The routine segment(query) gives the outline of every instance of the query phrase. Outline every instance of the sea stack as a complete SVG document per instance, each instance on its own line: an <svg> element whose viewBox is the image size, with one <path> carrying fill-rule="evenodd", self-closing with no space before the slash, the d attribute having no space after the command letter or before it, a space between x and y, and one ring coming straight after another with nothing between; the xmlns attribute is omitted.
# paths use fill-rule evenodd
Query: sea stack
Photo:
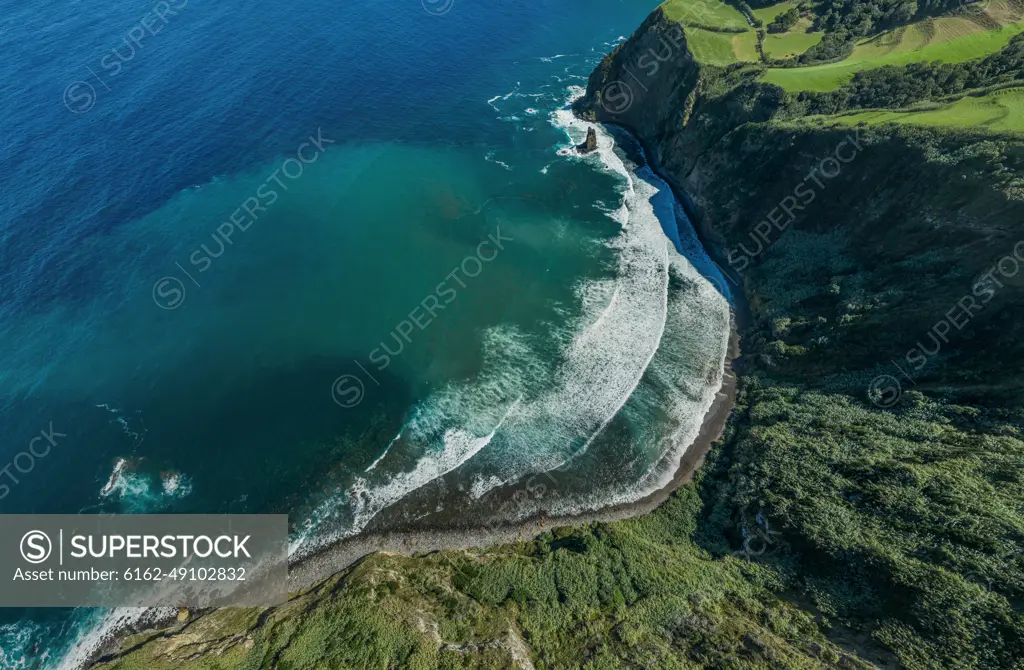
<svg viewBox="0 0 1024 670"><path fill-rule="evenodd" d="M590 127L588 130L586 140L582 143L576 146L577 153L584 154L597 150L597 143L596 132L594 128Z"/></svg>

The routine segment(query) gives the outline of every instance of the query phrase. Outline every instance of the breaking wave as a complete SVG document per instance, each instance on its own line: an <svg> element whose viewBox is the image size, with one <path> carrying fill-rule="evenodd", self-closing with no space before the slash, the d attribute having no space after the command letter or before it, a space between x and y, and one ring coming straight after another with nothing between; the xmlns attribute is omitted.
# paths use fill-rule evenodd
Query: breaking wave
<svg viewBox="0 0 1024 670"><path fill-rule="evenodd" d="M594 207L618 223L618 232L605 243L616 262L610 277L581 280L573 289L576 305L557 311L566 317L562 322L542 324L542 336L505 323L483 332L483 367L472 380L449 383L415 406L401 429L361 477L319 504L309 516L290 548L298 556L359 532L382 510L432 482L444 487L443 477L458 468L466 483L459 486L474 500L484 499L490 491L532 474L577 465L606 470L613 465L629 477L597 478L600 483L561 499L554 507L565 513L636 500L669 483L685 450L692 444L722 382L729 326L729 304L705 276L716 271L669 188L646 167L629 166L605 128L575 118L568 104L584 90L571 86L547 121L564 132L566 142L553 149L562 161L584 161L618 179L620 201L614 209L595 201ZM633 444L613 455L601 441L610 423L618 417L632 426ZM597 132L598 150L582 157L573 149L591 127ZM495 104L515 98L535 99L517 90L487 101L500 113L508 111Z"/></svg>

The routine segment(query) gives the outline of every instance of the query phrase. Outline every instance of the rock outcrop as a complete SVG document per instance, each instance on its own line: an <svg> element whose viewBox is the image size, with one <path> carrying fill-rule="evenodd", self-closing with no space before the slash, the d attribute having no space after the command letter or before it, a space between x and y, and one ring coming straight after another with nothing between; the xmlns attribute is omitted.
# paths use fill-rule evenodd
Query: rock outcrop
<svg viewBox="0 0 1024 670"><path fill-rule="evenodd" d="M758 83L756 71L717 67L698 61L690 51L684 26L666 17L660 7L650 15L631 37L605 57L589 78L586 94L573 105L576 113L584 119L615 124L626 128L643 141L660 174L675 188L694 197L695 210L701 210L700 196L686 182L701 156L728 134L745 123L768 121L784 103L784 93L777 87Z"/></svg>
<svg viewBox="0 0 1024 670"><path fill-rule="evenodd" d="M596 131L591 126L588 130L586 138L584 142L576 146L576 151L581 154L591 153L597 149L597 140Z"/></svg>

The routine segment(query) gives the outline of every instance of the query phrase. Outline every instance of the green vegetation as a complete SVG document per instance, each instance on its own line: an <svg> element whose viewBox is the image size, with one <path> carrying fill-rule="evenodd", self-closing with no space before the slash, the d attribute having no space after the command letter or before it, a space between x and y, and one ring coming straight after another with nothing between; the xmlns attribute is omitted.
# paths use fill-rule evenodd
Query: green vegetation
<svg viewBox="0 0 1024 670"><path fill-rule="evenodd" d="M757 36L752 30L733 37L733 51L738 61L749 61L753 62L759 60L760 56L757 49Z"/></svg>
<svg viewBox="0 0 1024 670"><path fill-rule="evenodd" d="M800 15L797 9L793 8L778 15L772 22L768 24L767 29L768 33L785 33L795 26L800 19Z"/></svg>
<svg viewBox="0 0 1024 670"><path fill-rule="evenodd" d="M158 635L142 634L125 645L135 650L99 666L113 670L156 670L178 668L524 668L531 662L536 668L707 667L865 668L869 667L826 640L808 614L776 598L759 583L775 579L758 565L731 558L714 558L688 539L695 531L701 503L694 487L689 487L648 518L546 534L537 540L476 555L452 551L415 558L378 554L300 595L283 607L266 610L218 610Z"/></svg>
<svg viewBox="0 0 1024 670"><path fill-rule="evenodd" d="M924 46L913 46L915 41L902 42L894 49L890 45L873 40L857 45L849 57L834 63L797 68L771 68L766 71L763 81L780 86L788 91L831 91L852 80L856 72L892 65L896 66L920 62L958 63L995 53L1008 44L1012 38L1024 30L1024 21L990 30L951 38L944 42L932 42Z"/></svg>
<svg viewBox="0 0 1024 670"><path fill-rule="evenodd" d="M913 124L927 126L963 126L999 132L1024 130L1024 88L1010 88L996 91L977 97L969 96L947 104L928 103L916 109L898 110L877 110L843 114L822 119L841 124L851 125L864 123L870 125L890 123Z"/></svg>
<svg viewBox="0 0 1024 670"><path fill-rule="evenodd" d="M801 18L794 28L784 34L775 34L769 33L764 36L763 45L765 56L771 59L781 60L798 56L819 43L823 36L823 32L808 32L811 27L811 22Z"/></svg>
<svg viewBox="0 0 1024 670"><path fill-rule="evenodd" d="M688 44L693 53L704 62L717 65L726 65L741 61L756 61L759 57L756 47L756 34L751 31L736 33L715 32L696 28L687 28L687 34Z"/></svg>
<svg viewBox="0 0 1024 670"><path fill-rule="evenodd" d="M948 102L947 97L972 92L976 95L998 88L1005 88L1019 83L1024 72L1024 34L1014 38L1006 48L985 59L954 64L920 63L900 68L890 66L858 72L851 83L833 92L825 93L804 92L790 99L790 115L826 113L838 113L846 110L872 108L904 108L927 100L933 110ZM944 107L957 109L957 113L941 115L955 125L974 119L1002 118L1005 123L1012 123L1017 117L1010 113L1014 107L1012 98L1003 107L987 104L990 113L970 114L972 103L968 101ZM940 115L932 115L932 121L937 120ZM999 115L993 118L992 111Z"/></svg>
<svg viewBox="0 0 1024 670"><path fill-rule="evenodd" d="M667 19L681 23L686 26L702 26L723 29L730 29L738 32L747 30L749 26L742 13L734 7L719 0L707 0L703 2L695 2L691 0L667 0L661 7Z"/></svg>
<svg viewBox="0 0 1024 670"><path fill-rule="evenodd" d="M784 13L797 8L798 2L784 2L757 9L752 9L752 14L764 24L769 24L778 16Z"/></svg>
<svg viewBox="0 0 1024 670"><path fill-rule="evenodd" d="M760 60L757 48L757 35L749 25L741 12L734 7L718 0L708 0L698 3L687 0L669 0L662 7L666 16L686 26L687 42L691 51L704 62L720 65L727 65L735 62Z"/></svg>
<svg viewBox="0 0 1024 670"><path fill-rule="evenodd" d="M758 252L741 274L756 322L745 334L745 413L742 427L704 474L706 547L719 555L741 542L730 525L737 515L767 519L780 534L759 559L787 577L783 588L827 619L870 634L910 668L1018 668L1024 645L1024 398L1022 386L1007 363L1024 357L1024 323L1017 317L1024 300L1024 273L997 276L1004 287L946 343L920 366L908 353L921 343L933 348L929 333L1024 236L1024 144L1008 139L919 128L826 129L768 123L744 125L720 141L695 167L696 172L716 167L700 193L729 248ZM861 149L781 233L773 227L767 243L751 231L842 141ZM888 408L872 406L868 385L884 373L903 383L902 394ZM894 361L915 377L913 384L893 365Z"/></svg>

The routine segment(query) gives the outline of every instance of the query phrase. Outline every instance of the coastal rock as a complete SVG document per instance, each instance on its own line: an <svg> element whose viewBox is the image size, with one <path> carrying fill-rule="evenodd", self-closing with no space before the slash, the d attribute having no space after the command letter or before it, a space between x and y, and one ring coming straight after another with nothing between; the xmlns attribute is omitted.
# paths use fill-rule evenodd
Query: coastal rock
<svg viewBox="0 0 1024 670"><path fill-rule="evenodd" d="M588 129L586 138L584 142L576 146L576 151L581 154L586 154L595 151L597 148L597 138L595 129L592 127Z"/></svg>

